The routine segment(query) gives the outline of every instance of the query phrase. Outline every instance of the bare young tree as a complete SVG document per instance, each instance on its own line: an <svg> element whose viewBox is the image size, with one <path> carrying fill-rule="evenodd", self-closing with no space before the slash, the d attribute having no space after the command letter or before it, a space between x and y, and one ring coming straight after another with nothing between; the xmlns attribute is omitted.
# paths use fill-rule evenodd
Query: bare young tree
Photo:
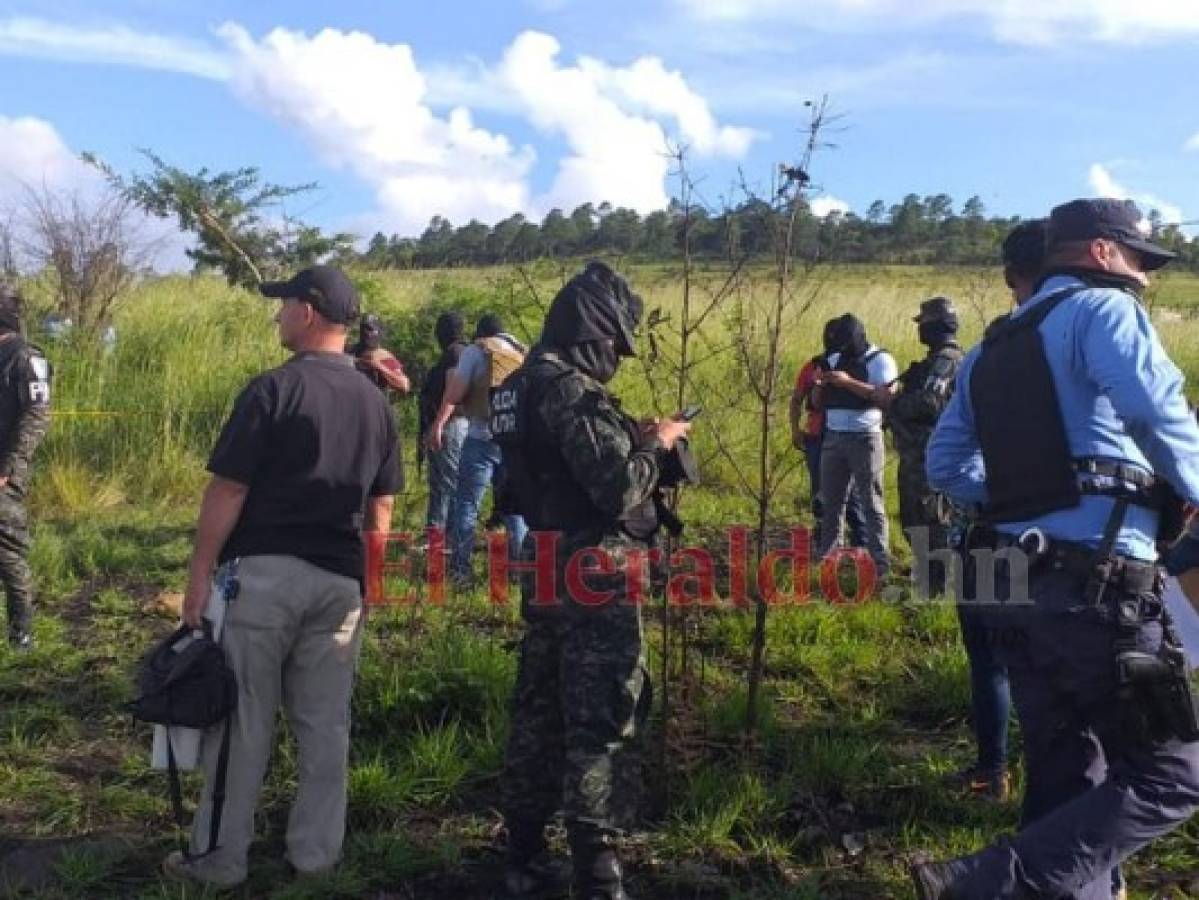
<svg viewBox="0 0 1199 900"><path fill-rule="evenodd" d="M680 305L668 312L656 307L648 311L644 327L649 350L637 358L650 393L654 411L661 416L673 415L698 399L709 397L701 376L706 364L732 349L727 341L719 341L720 310L732 298L749 256L731 245L729 259L710 273L702 271L693 254L697 229L709 214L689 165L689 149L678 143L666 149L675 186L671 209L671 222L681 257L680 263L658 274L663 280L681 286ZM698 621L697 611L686 605L674 606L664 590L660 596L660 669L656 692L659 698L662 726L658 748L660 768L666 772L668 755L677 761L687 755L687 744L695 735L688 734L693 697L701 695L696 688L695 667L703 668L703 658L695 649L692 633ZM683 497L683 487L669 489L667 501L671 510L678 513ZM667 534L664 558L670 559L680 543L680 538ZM663 783L664 801L669 806L669 779ZM710 407L708 415L718 420L721 410ZM701 471L706 463L700 458Z"/></svg>
<svg viewBox="0 0 1199 900"><path fill-rule="evenodd" d="M786 417L787 380L783 365L788 342L824 288L826 279L817 247L800 252L798 226L812 189L811 165L816 152L833 146L821 137L838 118L830 112L828 98L806 104L810 111L802 154L798 163L780 165L773 179L769 198L759 197L743 182L749 214L765 220L757 223L768 238L772 264L769 276L762 280L738 279L729 322L737 363L732 370L737 374L722 388L729 408L755 424L753 432L739 441L720 428L711 430L715 443L730 466L743 493L750 498L756 511L755 552L759 564L768 547L771 506L798 463L778 422ZM757 725L765 662L768 601L758 590L754 596L755 615L746 703L746 731L752 735ZM721 392L721 386L713 385L710 390Z"/></svg>
<svg viewBox="0 0 1199 900"><path fill-rule="evenodd" d="M82 331L93 332L108 321L114 303L151 261L159 243L146 237L143 218L128 197L112 189L85 195L77 191L54 191L45 186L38 188L27 187L18 218L16 242L23 256L32 267L46 271L52 278L56 311L71 318Z"/></svg>

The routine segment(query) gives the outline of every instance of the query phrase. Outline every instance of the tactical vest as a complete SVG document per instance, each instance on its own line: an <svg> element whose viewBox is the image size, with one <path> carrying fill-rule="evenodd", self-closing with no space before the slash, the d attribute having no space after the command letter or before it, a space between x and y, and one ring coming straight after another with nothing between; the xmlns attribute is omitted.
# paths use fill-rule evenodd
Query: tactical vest
<svg viewBox="0 0 1199 900"><path fill-rule="evenodd" d="M524 352L503 337L493 336L476 339L474 343L483 351L486 364L470 386L463 407L464 411L471 419L485 420L490 416L492 396L495 390L510 374L518 369L524 360Z"/></svg>
<svg viewBox="0 0 1199 900"><path fill-rule="evenodd" d="M20 334L15 334L7 340L0 342L0 435L10 429L26 403L45 403L49 401L50 380L54 371L39 346L27 342ZM30 382L20 366L23 359L28 359L30 368L37 380Z"/></svg>
<svg viewBox="0 0 1199 900"><path fill-rule="evenodd" d="M990 325L970 376L970 394L978 438L985 465L989 503L983 513L988 521L998 523L1026 520L1078 505L1084 492L1125 498L1136 504L1155 508L1161 504L1151 492L1153 477L1128 464L1072 457L1056 389L1039 326L1064 300L1086 288L1074 286L1053 294L1025 313L1000 319ZM1094 488L1080 481L1080 472L1101 475L1135 485L1136 491Z"/></svg>
<svg viewBox="0 0 1199 900"><path fill-rule="evenodd" d="M541 355L518 369L495 392L492 403L491 431L502 452L505 475L514 494L518 510L532 530L552 530L567 533L593 532L597 542L602 535L620 530L639 540L649 540L657 528L657 515L651 498L618 518L598 508L571 472L560 450L560 436L549 431L539 411L548 390L555 382L577 371L560 360ZM624 427L635 447L640 439L638 425L625 415Z"/></svg>
<svg viewBox="0 0 1199 900"><path fill-rule="evenodd" d="M822 405L825 410L836 409L859 411L880 408L873 400L855 394L847 388L826 384L822 391ZM833 370L846 372L854 380L869 383L869 363L884 350L876 348L859 356L847 358L845 353L841 353Z"/></svg>

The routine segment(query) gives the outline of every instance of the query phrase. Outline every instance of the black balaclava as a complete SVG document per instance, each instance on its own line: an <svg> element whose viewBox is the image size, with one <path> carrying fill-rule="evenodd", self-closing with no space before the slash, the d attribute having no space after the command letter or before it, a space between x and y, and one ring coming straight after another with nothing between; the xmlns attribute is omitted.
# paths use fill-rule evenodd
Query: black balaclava
<svg viewBox="0 0 1199 900"><path fill-rule="evenodd" d="M605 384L616 374L620 356L633 356L633 332L643 308L641 297L633 292L625 279L602 262L591 262L584 270L569 281L555 297L546 316L540 341L543 346L554 349L569 362L597 381Z"/></svg>
<svg viewBox="0 0 1199 900"><path fill-rule="evenodd" d="M833 350L841 354L845 358L850 359L859 357L867 351L869 344L863 323L853 314L847 313L834 321L832 332Z"/></svg>
<svg viewBox="0 0 1199 900"><path fill-rule="evenodd" d="M496 336L503 332L503 324L501 319L498 315L489 313L482 316L477 323L473 339L477 339Z"/></svg>
<svg viewBox="0 0 1199 900"><path fill-rule="evenodd" d="M959 326L957 316L947 316L940 319L918 323L918 333L921 343L931 348L938 348L951 342L955 339Z"/></svg>
<svg viewBox="0 0 1199 900"><path fill-rule="evenodd" d="M822 338L823 355L826 356L837 350L836 343L837 323L838 319L830 319L825 324L823 329Z"/></svg>
<svg viewBox="0 0 1199 900"><path fill-rule="evenodd" d="M381 321L377 315L371 314L364 317L359 327L359 347L364 350L372 350L379 349L382 343L383 331Z"/></svg>
<svg viewBox="0 0 1199 900"><path fill-rule="evenodd" d="M21 332L21 315L22 299L16 289L8 285L0 284L0 332Z"/></svg>
<svg viewBox="0 0 1199 900"><path fill-rule="evenodd" d="M456 343L464 342L465 323L461 314L455 311L439 314L434 327L434 335L441 349L445 350Z"/></svg>
<svg viewBox="0 0 1199 900"><path fill-rule="evenodd" d="M563 356L573 365L600 383L607 384L615 375L619 366L619 357L612 342L607 339L576 344L564 349Z"/></svg>

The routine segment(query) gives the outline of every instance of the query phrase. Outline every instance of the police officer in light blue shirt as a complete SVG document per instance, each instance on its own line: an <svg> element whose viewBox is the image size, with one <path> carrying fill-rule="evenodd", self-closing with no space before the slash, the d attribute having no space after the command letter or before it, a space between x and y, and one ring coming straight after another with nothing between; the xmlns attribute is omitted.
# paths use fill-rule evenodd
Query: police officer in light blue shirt
<svg viewBox="0 0 1199 900"><path fill-rule="evenodd" d="M1199 430L1182 393L1183 376L1165 353L1138 297L1151 273L1174 255L1147 240L1139 229L1140 213L1132 203L1104 199L1074 201L1055 208L1049 220L1047 270L1035 295L989 328L984 341L963 360L956 391L929 444L926 465L931 486L980 514L966 547L976 567L973 597L1000 599L974 610L996 634L1024 734L1027 789L1019 834L972 855L940 864L918 859L911 869L920 900L988 900L1035 896L1111 900L1112 869L1140 848L1188 819L1199 807L1199 737L1192 698L1179 674L1172 630L1162 613L1160 574L1155 562L1163 484L1188 503L1199 504ZM983 565L989 550L1008 554L1009 565Z"/></svg>

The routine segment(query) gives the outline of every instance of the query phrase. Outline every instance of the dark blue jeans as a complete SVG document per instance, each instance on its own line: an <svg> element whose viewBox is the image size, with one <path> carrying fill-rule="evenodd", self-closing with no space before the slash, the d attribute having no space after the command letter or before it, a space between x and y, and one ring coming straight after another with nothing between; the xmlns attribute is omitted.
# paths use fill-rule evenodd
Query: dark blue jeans
<svg viewBox="0 0 1199 900"><path fill-rule="evenodd" d="M811 500L811 509L815 523L813 537L813 545L820 546L820 530L823 511L820 488L821 451L823 443L823 434L814 437L810 436L805 437L803 451L809 477ZM846 521L849 531L850 545L854 547L865 547L864 520L860 497L856 484L851 489L846 508Z"/></svg>
<svg viewBox="0 0 1199 900"><path fill-rule="evenodd" d="M468 429L468 420L461 415L450 419L443 428L443 447L439 450L429 451L426 458L429 492L426 522L426 527L446 528L449 508L457 486L460 457Z"/></svg>
<svg viewBox="0 0 1199 900"><path fill-rule="evenodd" d="M971 612L970 605L966 602L958 605L958 616L970 671L972 717L978 752L977 765L981 771L990 774L997 774L1007 769L1008 749L1008 727L1011 705L1010 687L1007 670L997 659L998 644L1009 638L1003 632L989 628Z"/></svg>
<svg viewBox="0 0 1199 900"><path fill-rule="evenodd" d="M1199 742L1149 738L1131 724L1144 703L1122 700L1117 689L1113 642L1117 632L1110 620L1085 602L1085 580L1067 572L1050 570L1029 576L1029 603L981 604L972 612L984 626L1008 637L997 645L999 661L1006 664L1024 737L1026 788L1021 828L1016 835L950 864L951 891L961 900L1001 900L1037 896L1086 900L1111 900L1114 868L1136 851L1185 822L1199 810ZM1137 650L1156 654L1162 640L1159 599L1150 593L1136 597L1147 612L1135 633ZM998 596L1007 596L1006 578L998 577ZM1109 590L1109 602L1132 598Z"/></svg>
<svg viewBox="0 0 1199 900"><path fill-rule="evenodd" d="M493 441L466 436L459 462L456 490L450 506L448 521L448 544L451 550L450 576L466 580L471 574L471 560L475 542L475 531L483 498L488 486L496 480L502 461L500 447ZM504 520L508 538L510 558L517 558L527 529L523 518L518 515L505 515Z"/></svg>

